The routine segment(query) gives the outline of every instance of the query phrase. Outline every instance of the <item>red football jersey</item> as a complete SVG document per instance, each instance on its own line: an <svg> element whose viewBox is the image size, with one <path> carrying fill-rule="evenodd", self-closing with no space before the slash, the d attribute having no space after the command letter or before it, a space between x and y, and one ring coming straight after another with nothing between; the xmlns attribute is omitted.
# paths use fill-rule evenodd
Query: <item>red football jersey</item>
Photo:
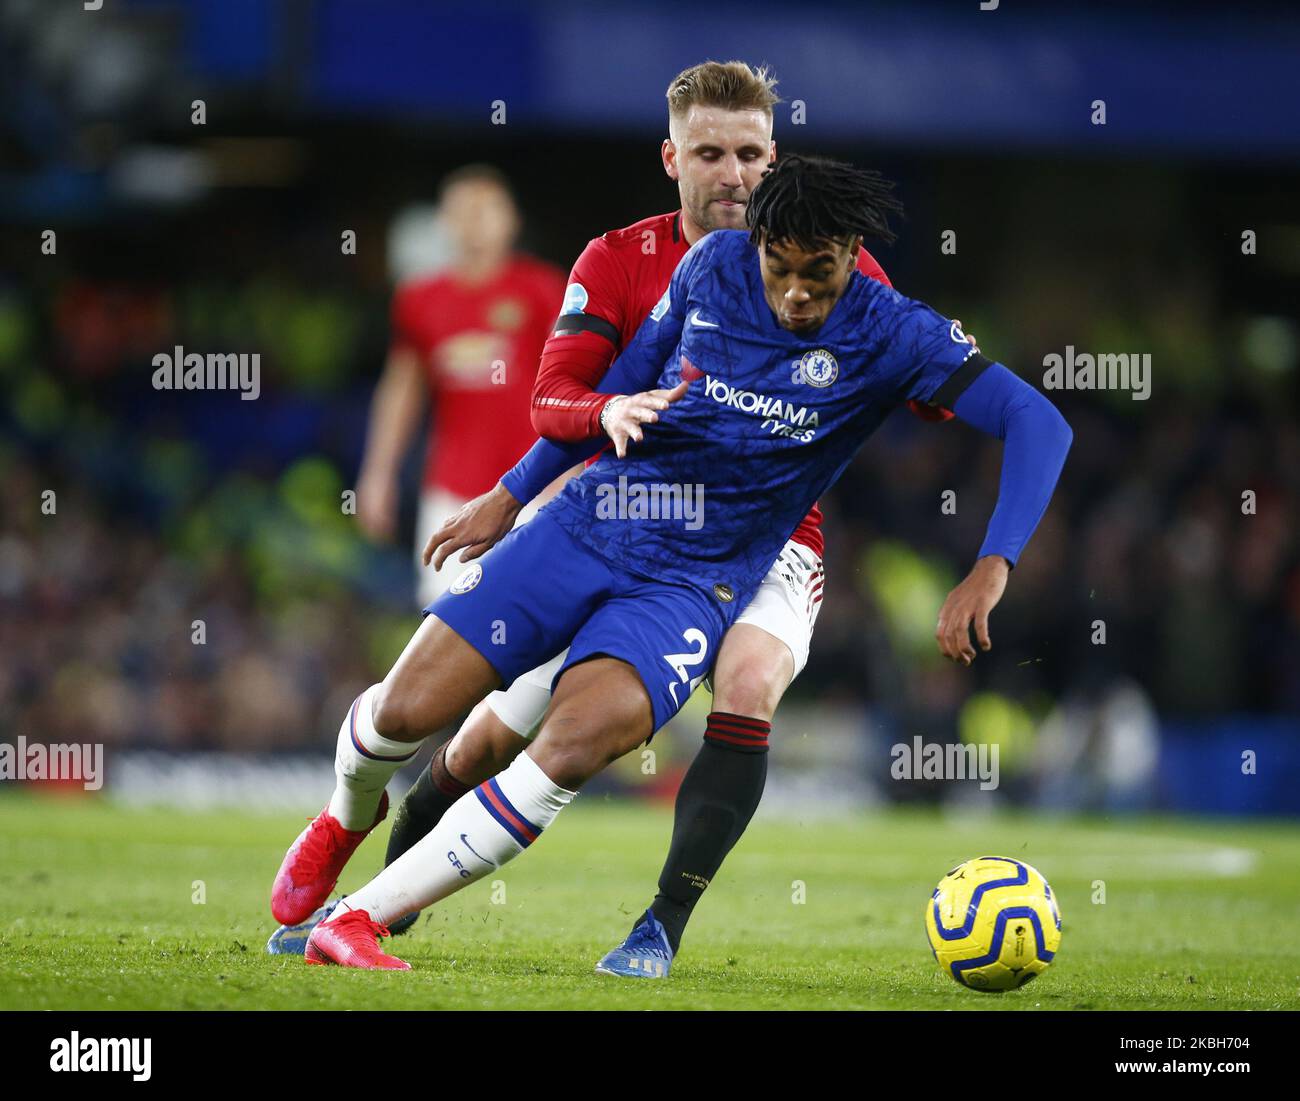
<svg viewBox="0 0 1300 1101"><path fill-rule="evenodd" d="M404 284L396 290L392 307L392 346L414 349L424 365L431 403L432 420L423 478L424 487L438 487L467 500L488 490L537 438L530 421L530 400L541 352L560 307L565 287L563 271L534 258L516 253L487 281L471 285L450 271Z"/></svg>
<svg viewBox="0 0 1300 1101"><path fill-rule="evenodd" d="M594 333L607 339L607 357L600 363L606 344L587 349L592 369L584 380L593 387L667 290L673 273L689 247L681 230L681 216L679 212L649 218L591 241L574 264L565 297L565 309L545 350L543 363L571 364L575 352L571 339L579 333ZM820 510L816 503L790 538L821 556L824 549ZM859 272L891 286L882 268L864 248L857 259ZM571 403L535 395L535 404L565 406ZM606 399L602 397L584 405L597 412ZM574 415L582 415L575 402Z"/></svg>

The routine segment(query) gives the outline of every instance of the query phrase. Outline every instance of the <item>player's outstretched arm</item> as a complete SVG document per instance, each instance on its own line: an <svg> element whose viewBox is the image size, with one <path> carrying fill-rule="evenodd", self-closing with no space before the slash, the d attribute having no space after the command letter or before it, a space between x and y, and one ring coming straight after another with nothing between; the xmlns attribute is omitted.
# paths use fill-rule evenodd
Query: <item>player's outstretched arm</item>
<svg viewBox="0 0 1300 1101"><path fill-rule="evenodd" d="M532 413L533 426L543 438L558 443L574 443L607 435L606 408L615 403L627 407L619 422L652 423L657 412L667 408L666 392L653 389L667 361L673 354L681 338L682 323L669 308L659 317L649 316L606 374L594 385L553 365L546 377L541 369L534 390ZM575 416L575 410L583 410L583 416ZM637 399L629 406L630 394Z"/></svg>
<svg viewBox="0 0 1300 1101"><path fill-rule="evenodd" d="M604 437L562 445L540 439L493 489L466 503L431 535L423 551L423 562L437 570L456 550L464 550L458 560L465 563L486 553L512 529L522 507L558 478L605 447ZM629 443L643 438L641 425L658 421L658 413L683 396L689 384L684 381L672 390L656 390L628 396L619 395L616 403L610 402L598 422L620 457L625 457Z"/></svg>
<svg viewBox="0 0 1300 1101"><path fill-rule="evenodd" d="M669 307L657 317L652 312L597 386L585 389L581 395L573 389L573 379L567 381L566 397L556 397L553 390L539 383L534 392L533 425L545 439L559 445L608 438L613 441L618 458L625 458L629 442L640 442L643 438L642 425L656 423L659 414L684 395L689 384L684 381L671 389L652 388L680 342L683 323ZM576 400L580 400L595 413L589 420L576 426L571 416L561 417L547 411L561 405L570 405ZM609 395L593 405L587 400L593 395Z"/></svg>
<svg viewBox="0 0 1300 1101"><path fill-rule="evenodd" d="M534 499L566 473L599 451L605 442L590 440L568 445L555 444L545 440L538 440L493 489L468 502L431 535L423 551L423 563L438 570L451 554L464 549L458 561L467 562L487 552L512 529L523 506Z"/></svg>
<svg viewBox="0 0 1300 1101"><path fill-rule="evenodd" d="M556 336L548 343L533 394L533 423L541 438L492 490L469 502L429 537L423 552L423 562L439 570L450 554L462 549L461 562L484 554L512 528L521 507L567 470L596 454L611 438L620 457L624 457L628 443L642 440L641 425L658 420L658 414L686 392L685 382L672 390L650 390L680 340L688 289L702 251L698 244L678 266L668 292L606 374L603 360L585 345L564 346ZM611 396L619 399L610 416L602 416Z"/></svg>
<svg viewBox="0 0 1300 1101"><path fill-rule="evenodd" d="M990 364L955 402L956 417L1005 442L998 500L979 557L969 575L948 596L941 608L935 636L941 652L950 659L968 667L977 655L969 635L973 625L980 650L991 650L989 615L1003 595L1009 573L1047 508L1072 441L1072 432L1062 416L1044 396L1000 364Z"/></svg>
<svg viewBox="0 0 1300 1101"><path fill-rule="evenodd" d="M534 389L531 422L541 437L561 444L587 439L605 436L609 418L604 418L605 408L615 400L626 408L619 422L635 420L636 425L653 422L670 401L665 392L653 393L655 385L680 342L692 285L709 261L715 241L709 235L697 242L680 262L662 299L646 318L600 382L594 386L579 365L543 362ZM629 395L645 395L645 399L628 406ZM628 439L639 439L629 428ZM625 440L618 454L625 454Z"/></svg>
<svg viewBox="0 0 1300 1101"><path fill-rule="evenodd" d="M398 508L398 473L403 459L425 414L426 383L419 359L409 347L399 346L391 351L371 402L364 452L357 484L357 519L364 533L373 540L391 540L396 527Z"/></svg>

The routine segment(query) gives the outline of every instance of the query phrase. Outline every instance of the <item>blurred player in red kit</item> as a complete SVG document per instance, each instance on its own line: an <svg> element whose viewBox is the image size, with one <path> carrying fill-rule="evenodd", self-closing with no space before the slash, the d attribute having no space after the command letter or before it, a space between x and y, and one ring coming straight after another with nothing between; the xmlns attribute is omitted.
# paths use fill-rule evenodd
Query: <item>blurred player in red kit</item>
<svg viewBox="0 0 1300 1101"><path fill-rule="evenodd" d="M468 165L450 174L441 185L439 213L456 251L448 270L399 285L392 301L392 345L372 403L358 490L358 518L364 531L374 539L392 539L398 512L398 472L427 411L431 411L431 428L424 466L417 531L417 559L427 537L466 502L491 488L500 476L537 438L530 422L530 399L541 351L559 311L565 285L563 271L513 249L522 222L506 178L488 165ZM422 605L437 597L450 582L448 574L420 566L419 599Z"/></svg>

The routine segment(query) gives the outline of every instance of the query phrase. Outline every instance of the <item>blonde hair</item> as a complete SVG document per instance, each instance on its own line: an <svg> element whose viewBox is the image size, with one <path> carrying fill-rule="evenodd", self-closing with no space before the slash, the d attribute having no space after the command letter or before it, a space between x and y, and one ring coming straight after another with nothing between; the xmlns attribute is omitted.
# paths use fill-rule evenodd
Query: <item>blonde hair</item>
<svg viewBox="0 0 1300 1101"><path fill-rule="evenodd" d="M674 121L683 119L692 106L716 107L734 111L756 110L764 112L770 120L774 105L781 102L774 89L777 82L765 65L754 69L744 61L734 60L726 62L706 61L684 70L673 79L667 89L670 128Z"/></svg>

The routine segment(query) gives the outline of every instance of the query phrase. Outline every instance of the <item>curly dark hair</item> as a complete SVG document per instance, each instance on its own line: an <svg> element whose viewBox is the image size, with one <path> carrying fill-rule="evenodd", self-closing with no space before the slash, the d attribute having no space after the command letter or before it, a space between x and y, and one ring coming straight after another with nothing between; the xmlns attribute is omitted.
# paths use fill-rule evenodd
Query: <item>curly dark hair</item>
<svg viewBox="0 0 1300 1101"><path fill-rule="evenodd" d="M822 242L860 237L892 242L896 236L889 224L889 215L902 215L902 206L892 193L896 184L874 171L860 169L843 162L818 156L792 155L781 157L764 175L748 201L746 215L752 244L759 247L765 234L768 242L791 242L809 251Z"/></svg>

